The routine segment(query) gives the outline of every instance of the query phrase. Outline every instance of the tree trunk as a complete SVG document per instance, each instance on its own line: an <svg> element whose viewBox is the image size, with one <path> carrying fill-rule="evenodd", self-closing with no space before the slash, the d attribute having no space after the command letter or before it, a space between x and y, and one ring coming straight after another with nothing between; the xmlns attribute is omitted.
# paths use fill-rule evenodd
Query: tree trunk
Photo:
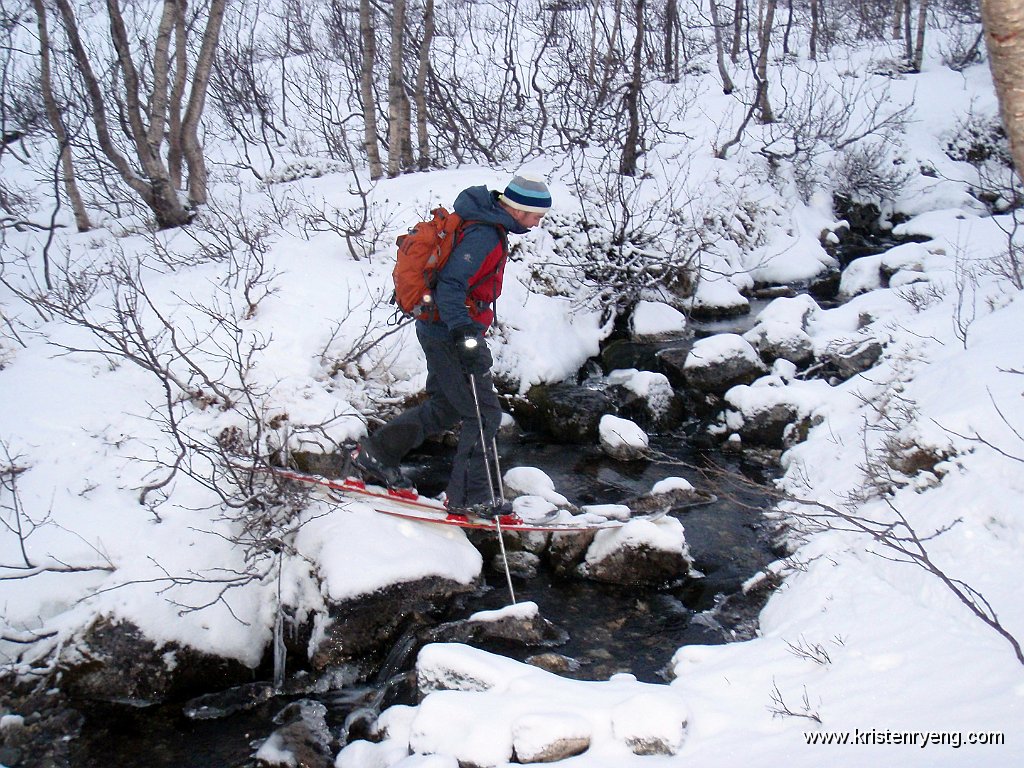
<svg viewBox="0 0 1024 768"><path fill-rule="evenodd" d="M197 206L207 201L207 171L201 145L198 138L198 126L204 108L214 57L218 44L227 0L211 0L208 13L207 25L204 32L199 56L193 77L189 100L181 125L183 154L189 170L188 190L190 203Z"/></svg>
<svg viewBox="0 0 1024 768"><path fill-rule="evenodd" d="M903 27L904 39L905 57L907 61L911 60L913 52L912 43L912 27L911 23L912 13L911 4L910 0L904 0L903 9Z"/></svg>
<svg viewBox="0 0 1024 768"><path fill-rule="evenodd" d="M787 56L790 52L789 45L789 39L793 27L794 17L794 9L793 0L788 0L788 15L783 38L783 56Z"/></svg>
<svg viewBox="0 0 1024 768"><path fill-rule="evenodd" d="M768 96L767 64L777 0L767 0L765 5L763 22L760 37L760 49L756 67L756 80L758 87L757 100L760 123L767 124L775 121Z"/></svg>
<svg viewBox="0 0 1024 768"><path fill-rule="evenodd" d="M722 83L723 94L728 95L734 90L734 85L726 67L724 47L723 32L719 19L718 8L718 0L709 0L710 10L714 32L716 51L717 64Z"/></svg>
<svg viewBox="0 0 1024 768"><path fill-rule="evenodd" d="M50 46L45 7L42 0L32 0L36 14L40 49L40 90L47 117L59 146L59 156L65 192L72 207L77 230L82 233L91 229L89 217L77 185L72 155L60 110L53 93L52 84Z"/></svg>
<svg viewBox="0 0 1024 768"><path fill-rule="evenodd" d="M174 23L175 47L175 76L170 89L170 100L168 106L168 175L174 188L179 190L183 188L183 154L181 125L183 100L188 78L187 33L185 15L188 0L180 0L175 4L176 12Z"/></svg>
<svg viewBox="0 0 1024 768"><path fill-rule="evenodd" d="M899 40L902 34L901 30L902 24L904 2L909 2L909 0L894 0L892 25L891 34L893 40Z"/></svg>
<svg viewBox="0 0 1024 768"><path fill-rule="evenodd" d="M407 133L403 128L403 101L404 81L402 64L404 43L403 39L406 5L406 0L395 0L392 9L391 46L389 82L388 129L388 177L395 177L400 174L403 149L402 142Z"/></svg>
<svg viewBox="0 0 1024 768"><path fill-rule="evenodd" d="M427 129L427 111L425 94L427 75L430 68L430 49L434 31L434 0L426 0L424 11L424 25L423 36L420 47L415 97L417 114L417 131L419 158L419 167L421 171L427 170L431 162L429 140Z"/></svg>
<svg viewBox="0 0 1024 768"><path fill-rule="evenodd" d="M665 13L664 60L664 67L669 83L679 83L678 38L679 34L678 27L679 23L678 12L678 0L667 0Z"/></svg>
<svg viewBox="0 0 1024 768"><path fill-rule="evenodd" d="M920 72L922 67L927 15L929 4L928 0L919 0L918 25L912 63L913 71Z"/></svg>
<svg viewBox="0 0 1024 768"><path fill-rule="evenodd" d="M742 46L743 28L743 22L746 11L745 0L735 0L733 26L733 34L731 54L731 60L733 64L738 64L739 54Z"/></svg>
<svg viewBox="0 0 1024 768"><path fill-rule="evenodd" d="M368 158L371 180L377 180L383 176L383 167L380 154L379 137L376 116L376 106L373 91L373 67L376 55L376 40L371 17L370 0L360 0L360 33L362 45L362 63L360 73L360 96L362 103L364 126L364 143Z"/></svg>
<svg viewBox="0 0 1024 768"><path fill-rule="evenodd" d="M999 101L1002 120L1007 133L1018 177L1024 175L1024 102L1024 6L1015 0L981 0L981 11L992 74Z"/></svg>
<svg viewBox="0 0 1024 768"><path fill-rule="evenodd" d="M811 27L809 45L809 57L812 61L816 61L817 57L817 43L820 29L819 22L819 4L820 0L810 0L811 22Z"/></svg>
<svg viewBox="0 0 1024 768"><path fill-rule="evenodd" d="M644 23L644 8L645 0L635 0L636 34L632 51L632 77L625 96L628 123L619 170L621 175L632 176L636 175L639 154L640 122L639 108L642 83L642 58L645 30Z"/></svg>

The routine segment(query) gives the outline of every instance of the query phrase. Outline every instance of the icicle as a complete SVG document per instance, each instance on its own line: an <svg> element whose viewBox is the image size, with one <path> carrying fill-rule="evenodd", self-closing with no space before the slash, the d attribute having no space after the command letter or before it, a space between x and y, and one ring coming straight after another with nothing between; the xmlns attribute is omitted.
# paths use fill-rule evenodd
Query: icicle
<svg viewBox="0 0 1024 768"><path fill-rule="evenodd" d="M276 614L273 635L274 665L274 677L273 682L276 690L282 690L285 681L286 667L286 649L284 639L284 609L282 599L283 563L283 553L278 551L277 598Z"/></svg>

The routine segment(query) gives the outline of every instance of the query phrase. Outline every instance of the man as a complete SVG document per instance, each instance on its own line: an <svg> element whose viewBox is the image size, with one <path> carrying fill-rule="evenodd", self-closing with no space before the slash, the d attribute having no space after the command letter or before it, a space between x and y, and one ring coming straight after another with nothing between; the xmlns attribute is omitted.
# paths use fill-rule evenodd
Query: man
<svg viewBox="0 0 1024 768"><path fill-rule="evenodd" d="M416 333L427 363L426 400L387 423L353 450L352 463L364 474L393 488L411 487L399 468L404 456L429 436L441 433L461 423L461 433L446 493L449 508L471 509L477 515L493 516L506 511L494 508L497 468L488 480L490 453L500 422L501 408L490 374L492 359L483 335L494 320L494 303L501 292L504 266L508 255L507 233L524 234L538 225L551 206L551 197L545 182L537 177L520 172L501 193L479 185L460 192L453 209L465 222L448 261L441 270L433 296L439 313L434 319L416 320Z"/></svg>

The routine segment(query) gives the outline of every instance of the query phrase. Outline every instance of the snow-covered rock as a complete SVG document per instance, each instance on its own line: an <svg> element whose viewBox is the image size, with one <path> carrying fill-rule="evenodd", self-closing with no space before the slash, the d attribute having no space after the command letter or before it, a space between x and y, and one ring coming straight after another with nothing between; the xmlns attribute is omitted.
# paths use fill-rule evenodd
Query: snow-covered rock
<svg viewBox="0 0 1024 768"><path fill-rule="evenodd" d="M760 322L743 336L756 350L763 361L770 363L778 359L785 359L802 366L813 359L814 345L810 336L798 326L776 321Z"/></svg>
<svg viewBox="0 0 1024 768"><path fill-rule="evenodd" d="M335 764L330 746L332 739L326 720L326 706L319 702L303 700L289 705L276 719L286 723L271 733L258 750L255 756L257 766L275 768L292 768L299 765L305 768L330 768Z"/></svg>
<svg viewBox="0 0 1024 768"><path fill-rule="evenodd" d="M505 472L503 479L507 498L512 499L522 496L530 496L539 497L557 506L565 506L569 503L567 498L556 491L553 480L544 472L538 468L526 466L513 467Z"/></svg>
<svg viewBox="0 0 1024 768"><path fill-rule="evenodd" d="M618 405L618 415L632 420L644 427L658 430L677 426L685 415L681 401L676 395L667 376L659 372L631 368L612 370L605 378L608 388L608 392L614 396Z"/></svg>
<svg viewBox="0 0 1024 768"><path fill-rule="evenodd" d="M689 714L683 702L676 697L653 693L642 693L623 702L612 710L612 726L614 735L628 746L636 755L675 755L684 743Z"/></svg>
<svg viewBox="0 0 1024 768"><path fill-rule="evenodd" d="M599 433L600 445L603 451L610 456L621 461L631 461L644 458L649 448L649 439L646 433L635 423L609 414L602 417L599 426Z"/></svg>
<svg viewBox="0 0 1024 768"><path fill-rule="evenodd" d="M619 528L602 530L597 533L578 571L586 578L607 583L630 585L663 583L686 575L689 571L691 562L682 524L676 518L664 517L656 521L636 519Z"/></svg>
<svg viewBox="0 0 1024 768"><path fill-rule="evenodd" d="M752 385L740 385L729 390L725 396L725 402L734 410L726 414L726 423L731 432L739 434L744 442L773 447L784 447L792 442L788 437L790 426L802 418L811 416L816 409L820 410L830 397L831 387L823 380L801 381L789 381L777 374L760 379Z"/></svg>
<svg viewBox="0 0 1024 768"><path fill-rule="evenodd" d="M527 714L517 719L512 725L514 760L520 763L541 763L556 762L585 752L590 747L592 726L586 718L578 715L563 713L548 713L541 712Z"/></svg>
<svg viewBox="0 0 1024 768"><path fill-rule="evenodd" d="M687 320L685 315L669 305L660 302L640 301L636 305L630 318L630 328L633 339L639 341L646 341L664 338L684 333L687 327Z"/></svg>
<svg viewBox="0 0 1024 768"><path fill-rule="evenodd" d="M690 386L703 392L723 394L730 388L738 384L748 384L767 371L758 354L751 344L739 334L717 334L696 342L687 356L684 366L684 373Z"/></svg>

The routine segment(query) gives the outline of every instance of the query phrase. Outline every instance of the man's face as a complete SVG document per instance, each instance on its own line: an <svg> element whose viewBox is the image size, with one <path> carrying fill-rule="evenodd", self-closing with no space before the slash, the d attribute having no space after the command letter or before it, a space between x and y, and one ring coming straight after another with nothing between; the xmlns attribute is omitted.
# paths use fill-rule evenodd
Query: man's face
<svg viewBox="0 0 1024 768"><path fill-rule="evenodd" d="M509 208L508 210L513 219L523 227L530 229L539 225L545 214L541 213L524 211L517 209Z"/></svg>

